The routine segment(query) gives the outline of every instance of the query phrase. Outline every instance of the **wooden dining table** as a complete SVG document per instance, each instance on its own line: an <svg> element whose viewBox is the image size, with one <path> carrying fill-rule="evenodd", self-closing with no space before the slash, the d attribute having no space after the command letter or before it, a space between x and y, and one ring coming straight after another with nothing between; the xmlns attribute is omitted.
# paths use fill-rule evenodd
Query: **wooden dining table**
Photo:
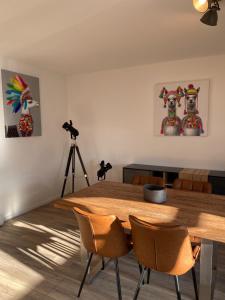
<svg viewBox="0 0 225 300"><path fill-rule="evenodd" d="M79 207L90 212L101 214L113 214L123 221L127 221L130 214L134 215L152 223L181 224L187 226L190 235L201 238L200 273L200 277L199 296L200 300L209 300L213 299L214 291L216 268L216 248L217 242L225 243L225 196L186 191L167 189L167 201L162 204L156 204L144 201L143 196L143 186L139 186L114 182L103 181L64 197L63 199L59 199L54 202L55 207L63 209L70 210L74 207Z"/></svg>

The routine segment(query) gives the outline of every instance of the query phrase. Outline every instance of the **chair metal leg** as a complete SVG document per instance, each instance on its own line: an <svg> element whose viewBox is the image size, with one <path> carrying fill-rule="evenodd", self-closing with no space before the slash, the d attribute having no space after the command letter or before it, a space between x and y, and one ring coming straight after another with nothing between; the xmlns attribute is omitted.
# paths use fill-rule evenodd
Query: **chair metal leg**
<svg viewBox="0 0 225 300"><path fill-rule="evenodd" d="M199 299L198 294L198 290L196 277L195 268L194 267L190 270L192 271L193 285L194 283L195 296L196 300L198 300Z"/></svg>
<svg viewBox="0 0 225 300"><path fill-rule="evenodd" d="M139 268L140 274L141 275L143 269L141 264L139 264ZM144 277L142 284L144 285L145 283L145 279Z"/></svg>
<svg viewBox="0 0 225 300"><path fill-rule="evenodd" d="M118 263L118 259L117 257L114 261L115 265L116 277L117 284L118 298L120 300L122 300L121 286L120 282L119 267Z"/></svg>
<svg viewBox="0 0 225 300"><path fill-rule="evenodd" d="M105 264L104 257L102 257L102 266L101 270L104 270L105 268Z"/></svg>
<svg viewBox="0 0 225 300"><path fill-rule="evenodd" d="M143 281L147 268L143 268L142 272L139 279L137 287L135 293L133 300L136 300L138 297L142 283L143 283Z"/></svg>
<svg viewBox="0 0 225 300"><path fill-rule="evenodd" d="M147 284L151 283L150 282L150 277L151 269L149 268L147 272Z"/></svg>
<svg viewBox="0 0 225 300"><path fill-rule="evenodd" d="M180 300L181 300L181 294L179 285L179 281L178 276L174 276L175 282L176 291L177 295L177 299Z"/></svg>
<svg viewBox="0 0 225 300"><path fill-rule="evenodd" d="M81 284L79 290L77 297L79 298L81 294L84 283L85 283L86 277L88 273L91 262L92 261L93 253L91 253L89 257L87 265L85 271Z"/></svg>
<svg viewBox="0 0 225 300"><path fill-rule="evenodd" d="M138 264L139 268L140 274L142 273L142 268L141 264Z"/></svg>

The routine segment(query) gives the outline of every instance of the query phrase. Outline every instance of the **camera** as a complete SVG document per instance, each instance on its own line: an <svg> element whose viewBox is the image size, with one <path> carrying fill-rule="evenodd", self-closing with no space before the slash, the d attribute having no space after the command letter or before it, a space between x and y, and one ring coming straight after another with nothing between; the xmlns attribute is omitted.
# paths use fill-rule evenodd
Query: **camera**
<svg viewBox="0 0 225 300"><path fill-rule="evenodd" d="M108 162L105 166L105 163L103 159L100 164L100 168L97 172L98 181L99 180L105 180L106 176L106 172L111 169L112 169L112 165Z"/></svg>
<svg viewBox="0 0 225 300"><path fill-rule="evenodd" d="M74 129L73 124L71 120L68 122L70 123L66 122L64 123L62 127L64 129L67 131L69 131L71 135L71 138L77 139L75 138L79 135L79 131L75 128Z"/></svg>

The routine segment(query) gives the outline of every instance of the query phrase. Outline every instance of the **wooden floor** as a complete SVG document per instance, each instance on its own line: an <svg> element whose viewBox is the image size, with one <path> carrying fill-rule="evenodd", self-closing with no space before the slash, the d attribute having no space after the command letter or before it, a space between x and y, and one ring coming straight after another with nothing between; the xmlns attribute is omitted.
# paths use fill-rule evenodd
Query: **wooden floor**
<svg viewBox="0 0 225 300"><path fill-rule="evenodd" d="M74 299L79 285L79 279L81 275L81 269L79 265L79 232L73 214L50 206L45 206L28 213L16 219L7 222L0 230L0 300L6 300L10 299L17 300L21 299L28 300L34 299L43 300L65 300ZM90 300L117 299L116 285L113 265L109 263L106 270L102 271L96 279L89 285L85 285L81 299ZM173 278L154 272L151 276L151 284L142 287L139 300L150 299L156 300L163 299L169 300L176 299ZM120 260L120 265L123 299L132 299L139 274L137 264L132 254ZM219 300L225 299L225 247L219 244L218 259L218 263L219 267L216 290L214 299ZM183 294L183 299L194 299L194 294L190 273L181 278L181 286Z"/></svg>

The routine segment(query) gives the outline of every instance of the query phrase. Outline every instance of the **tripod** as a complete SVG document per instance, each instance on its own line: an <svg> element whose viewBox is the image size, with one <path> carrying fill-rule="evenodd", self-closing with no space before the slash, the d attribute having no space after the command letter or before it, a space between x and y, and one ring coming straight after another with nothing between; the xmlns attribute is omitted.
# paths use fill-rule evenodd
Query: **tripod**
<svg viewBox="0 0 225 300"><path fill-rule="evenodd" d="M71 137L73 140L70 147L69 154L68 158L65 172L65 176L62 190L61 194L61 198L63 198L67 181L69 171L71 162L72 160L72 193L74 193L75 185L75 154L77 153L86 181L88 186L90 186L90 185L87 173L81 156L79 148L76 142L76 137L72 137L71 135Z"/></svg>

